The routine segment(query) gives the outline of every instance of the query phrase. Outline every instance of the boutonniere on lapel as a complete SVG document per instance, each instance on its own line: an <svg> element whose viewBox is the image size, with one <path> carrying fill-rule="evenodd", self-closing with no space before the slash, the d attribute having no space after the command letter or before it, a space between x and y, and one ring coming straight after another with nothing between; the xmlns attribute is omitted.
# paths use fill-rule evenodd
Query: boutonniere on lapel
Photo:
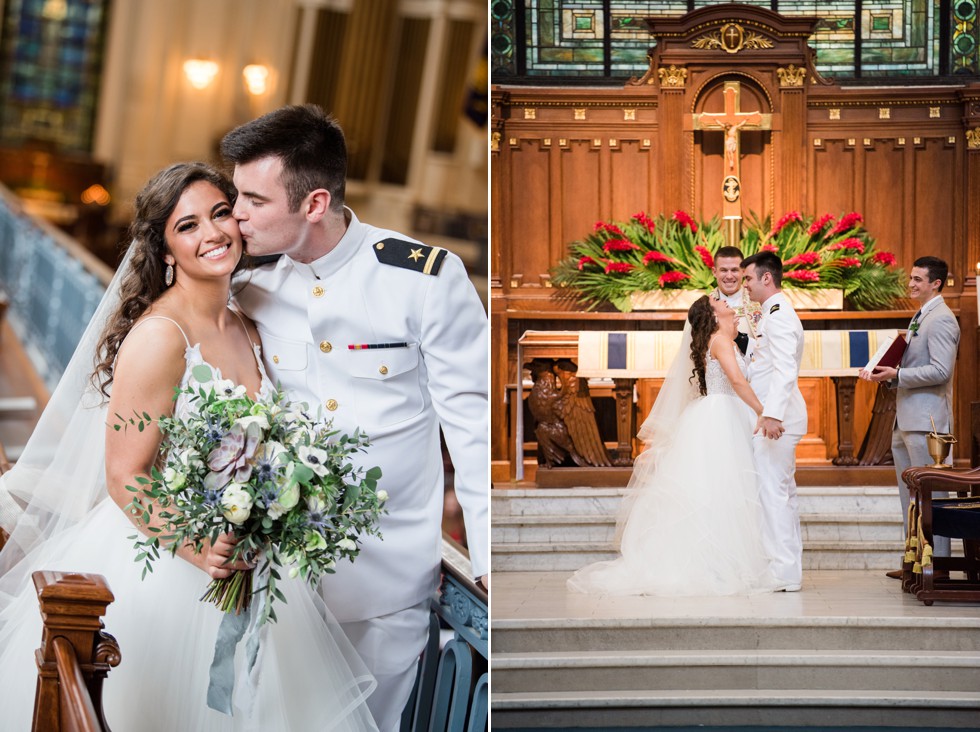
<svg viewBox="0 0 980 732"><path fill-rule="evenodd" d="M920 324L918 319L915 319L909 326L908 331L913 338L918 335Z"/></svg>

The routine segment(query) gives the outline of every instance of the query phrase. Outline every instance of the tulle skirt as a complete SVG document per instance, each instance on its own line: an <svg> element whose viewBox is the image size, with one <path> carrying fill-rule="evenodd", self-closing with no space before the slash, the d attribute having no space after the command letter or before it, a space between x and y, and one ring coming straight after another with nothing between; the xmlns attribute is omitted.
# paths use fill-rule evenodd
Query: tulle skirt
<svg viewBox="0 0 980 732"><path fill-rule="evenodd" d="M710 596L771 592L778 584L771 574L762 542L762 513L758 495L751 440L755 415L737 396L710 395L692 402L679 417L673 441L659 456L649 449L636 459L624 510L628 511L622 534L619 558L586 566L569 578L568 587L581 592L619 595Z"/></svg>
<svg viewBox="0 0 980 732"><path fill-rule="evenodd" d="M278 622L266 625L259 658L257 683L247 685L242 640L236 660L235 712L231 717L207 708L206 695L217 630L223 614L212 605L199 600L209 581L208 576L182 559L164 553L144 580L130 538L136 531L113 501L105 499L78 525L41 545L0 580L0 725L14 732L30 730L37 673L33 656L41 641L41 620L30 572L43 569L103 574L115 598L105 617L106 631L118 639L122 662L108 674L103 696L107 722L113 729L152 732L250 730L356 730L376 729L364 702L375 683L316 594L303 581L283 579L278 585L287 598L287 604L277 603Z"/></svg>

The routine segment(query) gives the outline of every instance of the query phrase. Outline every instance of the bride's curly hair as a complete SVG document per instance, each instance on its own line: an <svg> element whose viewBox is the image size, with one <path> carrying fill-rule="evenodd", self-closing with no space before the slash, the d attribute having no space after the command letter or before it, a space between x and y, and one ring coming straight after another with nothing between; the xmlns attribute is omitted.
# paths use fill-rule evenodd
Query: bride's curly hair
<svg viewBox="0 0 980 732"><path fill-rule="evenodd" d="M719 327L715 315L709 296L704 295L691 306L688 313L688 320L691 326L692 339L690 349L692 363L694 364L691 379L697 378L699 391L702 396L707 396L706 373L706 357L710 340L712 336Z"/></svg>
<svg viewBox="0 0 980 732"><path fill-rule="evenodd" d="M164 281L165 256L169 251L165 238L166 223L185 190L195 182L204 181L213 185L225 194L233 206L236 199L236 189L224 174L204 163L193 162L174 164L155 175L136 197L134 217L129 229L132 252L127 271L122 277L119 288L120 305L108 318L96 350L96 361L92 379L95 386L108 398L113 376L114 362L122 343L136 322L167 288Z"/></svg>

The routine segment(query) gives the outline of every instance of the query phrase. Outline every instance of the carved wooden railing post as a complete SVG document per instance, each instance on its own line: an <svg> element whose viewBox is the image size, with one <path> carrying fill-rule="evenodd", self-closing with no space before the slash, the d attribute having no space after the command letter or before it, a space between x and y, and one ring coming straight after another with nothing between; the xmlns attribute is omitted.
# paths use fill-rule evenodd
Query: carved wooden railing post
<svg viewBox="0 0 980 732"><path fill-rule="evenodd" d="M117 666L121 659L119 648L114 638L103 631L102 616L114 598L103 577L97 575L39 571L32 574L39 601L43 625L41 646L36 652L38 679L35 701L33 729L37 732L60 729L67 710L62 708L64 696L56 656L66 652L65 640L78 662L94 712L102 729L109 729L103 715L101 699L102 685L111 667Z"/></svg>
<svg viewBox="0 0 980 732"><path fill-rule="evenodd" d="M837 405L838 447L838 455L831 460L833 464L839 466L851 466L856 465L860 462L854 455L853 433L854 429L854 406L857 377L851 376L833 376L832 379L836 387Z"/></svg>
<svg viewBox="0 0 980 732"><path fill-rule="evenodd" d="M636 421L633 400L634 387L635 379L629 378L614 378L617 421L617 435L618 441L614 452L613 465L630 467L633 463L632 455Z"/></svg>

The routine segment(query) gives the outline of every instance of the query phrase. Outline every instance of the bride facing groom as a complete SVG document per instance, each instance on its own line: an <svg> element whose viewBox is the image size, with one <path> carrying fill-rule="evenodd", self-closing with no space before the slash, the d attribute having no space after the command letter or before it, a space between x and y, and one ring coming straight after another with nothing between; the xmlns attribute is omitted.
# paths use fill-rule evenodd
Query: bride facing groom
<svg viewBox="0 0 980 732"><path fill-rule="evenodd" d="M762 319L744 358L735 344L737 315L724 300L705 295L690 307L684 338L654 406L639 433L647 448L637 457L622 511L620 558L583 567L568 580L569 588L584 592L628 595L705 596L800 590L802 577L802 552L795 482L795 449L806 430L806 407L797 383L803 348L803 332L800 320L781 291L782 263L776 255L763 251L742 261L746 293L762 306Z"/></svg>

